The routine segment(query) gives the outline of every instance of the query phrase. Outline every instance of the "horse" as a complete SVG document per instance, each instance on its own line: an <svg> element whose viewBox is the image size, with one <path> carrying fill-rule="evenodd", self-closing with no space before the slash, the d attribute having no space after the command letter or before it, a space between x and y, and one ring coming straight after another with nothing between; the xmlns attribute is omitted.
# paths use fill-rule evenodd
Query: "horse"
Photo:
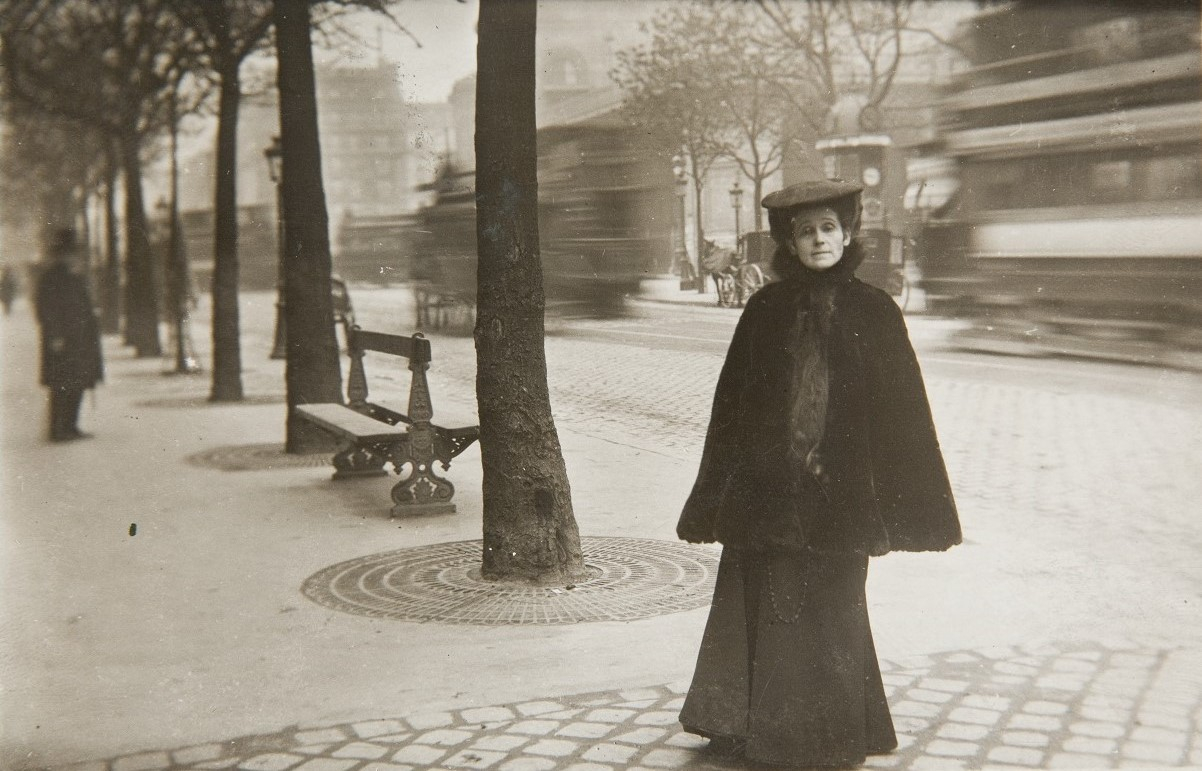
<svg viewBox="0 0 1202 771"><path fill-rule="evenodd" d="M707 239L703 241L702 265L713 279L717 290L719 307L741 307L744 299L741 295L740 273L743 261L742 257L736 250L718 246L715 241Z"/></svg>

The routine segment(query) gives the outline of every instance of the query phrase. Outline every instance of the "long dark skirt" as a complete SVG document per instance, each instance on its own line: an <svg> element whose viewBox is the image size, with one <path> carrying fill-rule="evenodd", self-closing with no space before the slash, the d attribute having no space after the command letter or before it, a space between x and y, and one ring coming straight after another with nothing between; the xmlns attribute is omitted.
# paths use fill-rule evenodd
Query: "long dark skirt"
<svg viewBox="0 0 1202 771"><path fill-rule="evenodd" d="M773 555L726 547L723 551L710 615L705 629L695 674L679 719L687 731L708 737L746 741L745 756L750 760L773 764L846 766L862 763L867 755L888 753L897 745L870 630L865 597L868 557L861 555Z"/></svg>

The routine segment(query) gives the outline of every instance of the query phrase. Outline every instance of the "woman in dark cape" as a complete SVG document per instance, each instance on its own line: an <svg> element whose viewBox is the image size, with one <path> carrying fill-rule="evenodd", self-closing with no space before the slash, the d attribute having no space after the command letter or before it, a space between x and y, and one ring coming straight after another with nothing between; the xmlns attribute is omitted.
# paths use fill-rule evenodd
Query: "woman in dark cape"
<svg viewBox="0 0 1202 771"><path fill-rule="evenodd" d="M724 545L715 592L692 684L679 718L687 731L711 738L712 748L760 762L798 766L850 766L897 747L870 629L865 597L868 559L892 551L944 550L961 541L960 526L919 368L899 309L888 294L854 277L864 253L854 238L860 222L860 186L823 180L791 186L764 199L776 248L772 268L780 278L751 297L734 334L718 383L698 476L676 529L683 540Z"/></svg>

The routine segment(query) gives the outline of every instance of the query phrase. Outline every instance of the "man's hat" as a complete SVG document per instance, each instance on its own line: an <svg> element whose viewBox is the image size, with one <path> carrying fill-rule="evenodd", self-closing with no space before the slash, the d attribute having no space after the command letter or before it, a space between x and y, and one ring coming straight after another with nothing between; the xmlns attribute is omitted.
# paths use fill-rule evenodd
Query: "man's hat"
<svg viewBox="0 0 1202 771"><path fill-rule="evenodd" d="M770 226L774 238L782 243L791 236L788 229L791 218L798 210L827 205L837 212L846 231L854 236L858 231L861 211L860 198L863 186L838 179L816 179L795 184L765 196L761 205L768 209Z"/></svg>

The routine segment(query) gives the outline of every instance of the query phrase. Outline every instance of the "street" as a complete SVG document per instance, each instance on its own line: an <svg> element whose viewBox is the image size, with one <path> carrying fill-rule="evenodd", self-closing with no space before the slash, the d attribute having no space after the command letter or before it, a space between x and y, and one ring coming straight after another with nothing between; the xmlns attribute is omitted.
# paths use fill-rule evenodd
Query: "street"
<svg viewBox="0 0 1202 771"><path fill-rule="evenodd" d="M324 768L555 768L704 767L673 721L706 616L703 608L627 622L481 627L369 619L317 606L297 592L305 580L335 563L382 552L479 538L479 453L473 447L450 468L461 510L451 517L388 521L385 480L333 484L320 464L235 473L198 465L198 456L281 439L282 362L269 360L274 295L247 292L242 299L245 405L205 406L208 376L163 377L158 360L136 360L109 339L110 378L84 418L98 438L62 449L39 445L41 399L32 379L32 328L21 307L4 325L5 372L4 469L4 757L38 758L16 768L60 767L79 760L118 759L77 769L245 768ZM868 591L874 633L903 747L870 765L915 768L976 768L987 762L1035 767L1202 766L1202 640L1198 462L1202 445L1202 376L1075 360L1001 358L948 350L943 342L956 323L912 314L909 320L963 522L966 543L943 554L894 554L872 561ZM546 342L551 397L583 536L668 542L697 468L713 389L738 310L637 300L623 319L551 315ZM434 416L474 412L474 350L470 334L431 333ZM411 334L414 317L409 290L351 285L358 322L365 328ZM392 363L368 361L373 401L404 404L409 374ZM208 363L207 302L192 324L201 362Z"/></svg>

